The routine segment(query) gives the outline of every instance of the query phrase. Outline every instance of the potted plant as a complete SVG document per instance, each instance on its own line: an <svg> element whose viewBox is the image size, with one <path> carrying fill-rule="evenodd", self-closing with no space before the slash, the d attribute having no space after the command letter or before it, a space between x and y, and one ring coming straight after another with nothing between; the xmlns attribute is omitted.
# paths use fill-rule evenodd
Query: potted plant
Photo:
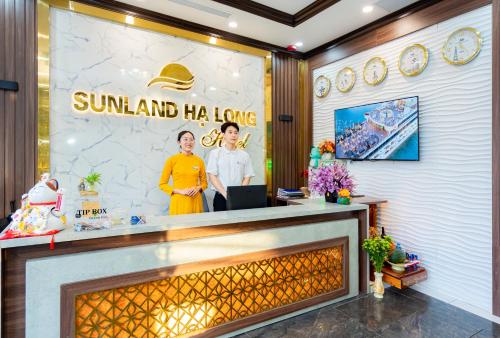
<svg viewBox="0 0 500 338"><path fill-rule="evenodd" d="M324 195L327 202L337 203L338 192L345 188L350 193L354 188L355 184L348 171L346 166L335 161L332 165L322 166L316 169L311 169L309 173L310 180L309 181L309 190L317 195Z"/></svg>
<svg viewBox="0 0 500 338"><path fill-rule="evenodd" d="M95 185L101 183L101 174L96 172L92 172L84 179L87 184L88 184L89 190L90 191L95 191Z"/></svg>
<svg viewBox="0 0 500 338"><path fill-rule="evenodd" d="M321 156L321 159L324 160L328 161L333 160L335 152L335 143L328 139L324 139L319 145L320 152Z"/></svg>
<svg viewBox="0 0 500 338"><path fill-rule="evenodd" d="M382 237L380 236L375 236L364 240L362 247L368 253L370 260L374 266L375 270L375 275L374 296L377 298L383 298L384 291L384 287L382 279L382 268L384 263L388 256L389 252L391 248L392 238L389 236Z"/></svg>

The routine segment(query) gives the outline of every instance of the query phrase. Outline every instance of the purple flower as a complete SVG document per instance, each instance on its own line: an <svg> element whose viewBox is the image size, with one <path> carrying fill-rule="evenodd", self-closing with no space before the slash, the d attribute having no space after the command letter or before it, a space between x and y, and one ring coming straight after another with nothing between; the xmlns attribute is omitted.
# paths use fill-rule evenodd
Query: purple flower
<svg viewBox="0 0 500 338"><path fill-rule="evenodd" d="M324 166L314 169L309 169L309 190L323 196L327 192L338 192L342 189L348 189L351 193L355 186L354 182L349 173L345 165L336 162L332 165L328 166Z"/></svg>

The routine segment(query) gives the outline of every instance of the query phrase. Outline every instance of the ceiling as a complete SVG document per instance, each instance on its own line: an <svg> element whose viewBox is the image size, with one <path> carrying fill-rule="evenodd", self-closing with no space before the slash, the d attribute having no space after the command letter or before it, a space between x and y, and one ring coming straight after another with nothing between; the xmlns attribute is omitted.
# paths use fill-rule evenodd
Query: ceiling
<svg viewBox="0 0 500 338"><path fill-rule="evenodd" d="M331 6L304 22L294 27L280 23L210 0L119 0L120 2L143 8L199 24L284 47L299 41L304 45L296 50L305 52L346 34L400 9L418 1L419 0L342 0ZM255 0L259 3L290 14L294 14L315 1L313 0ZM366 14L362 12L362 8L367 5L373 5L373 11ZM236 21L238 25L237 29L228 27L229 21Z"/></svg>

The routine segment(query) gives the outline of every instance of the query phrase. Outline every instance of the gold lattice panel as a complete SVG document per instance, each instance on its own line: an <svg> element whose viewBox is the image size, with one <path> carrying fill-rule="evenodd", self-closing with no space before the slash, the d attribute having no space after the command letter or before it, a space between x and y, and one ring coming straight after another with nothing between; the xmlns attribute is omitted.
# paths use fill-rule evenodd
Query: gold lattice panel
<svg viewBox="0 0 500 338"><path fill-rule="evenodd" d="M338 290L344 287L343 244L336 246L252 262L171 277L151 282L75 296L75 337L172 337L197 332L252 315L281 307L292 303Z"/></svg>

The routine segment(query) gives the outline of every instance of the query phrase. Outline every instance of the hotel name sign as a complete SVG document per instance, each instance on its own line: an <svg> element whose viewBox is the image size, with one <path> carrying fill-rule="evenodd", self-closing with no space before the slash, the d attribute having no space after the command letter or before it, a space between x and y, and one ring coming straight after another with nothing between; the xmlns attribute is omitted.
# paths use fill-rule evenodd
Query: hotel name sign
<svg viewBox="0 0 500 338"><path fill-rule="evenodd" d="M197 122L201 128L212 122L217 123L236 122L241 126L256 127L256 112L246 112L231 108L222 108L217 107L207 108L207 105L199 105L187 103L179 104L175 102L166 100L141 97L133 101L127 96L91 92L82 90L78 90L72 94L72 108L77 112L81 113L90 112L98 114L112 114L118 116L141 116L149 118L168 119L174 119L181 118L187 121ZM148 87L155 84L160 84L161 88L179 91L188 91L194 83L194 77L184 66L177 64L169 64L162 69L159 76L153 79L148 83ZM213 128L207 134L203 135L200 141L204 147L222 146L222 134L217 128ZM251 133L246 133L237 146L241 148L246 148Z"/></svg>

